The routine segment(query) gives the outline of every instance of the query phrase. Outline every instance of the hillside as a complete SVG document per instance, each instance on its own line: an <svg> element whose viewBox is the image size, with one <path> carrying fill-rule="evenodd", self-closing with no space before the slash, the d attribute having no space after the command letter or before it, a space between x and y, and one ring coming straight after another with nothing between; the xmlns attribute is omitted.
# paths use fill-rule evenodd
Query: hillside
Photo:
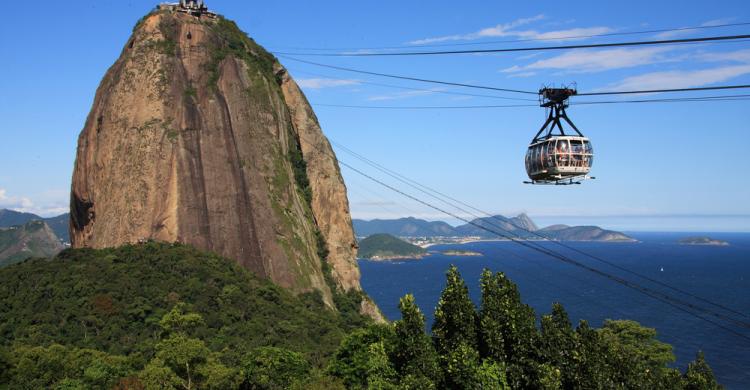
<svg viewBox="0 0 750 390"><path fill-rule="evenodd" d="M409 258L420 257L426 253L425 249L409 243L388 234L375 234L364 239L359 242L359 254L361 258L379 260L402 258Z"/></svg>
<svg viewBox="0 0 750 390"><path fill-rule="evenodd" d="M578 226L554 225L540 229L528 215L522 214L509 218L500 215L474 219L469 223L454 227L442 221L427 221L410 217L390 220L375 219L370 221L360 220L354 220L354 228L357 236L362 237L382 233L389 234L400 237L478 237L486 239L495 239L499 237L491 231L497 231L501 233L523 238L538 239L540 235L553 240L570 241L594 241L631 242L635 240L623 233L604 229L597 226Z"/></svg>
<svg viewBox="0 0 750 390"><path fill-rule="evenodd" d="M41 220L47 223L54 233L59 238L64 242L70 242L69 229L70 216L68 212L54 217L44 218L32 213L24 213L6 209L0 209L0 228L21 225L34 220Z"/></svg>
<svg viewBox="0 0 750 390"><path fill-rule="evenodd" d="M532 236L529 231L533 232L538 229L537 225L525 214L521 214L510 218L499 215L474 219L471 224L466 224L456 227L456 232L461 236L474 236L496 238L496 236L477 226L478 225L491 230L500 230L504 232L511 232L522 237Z"/></svg>
<svg viewBox="0 0 750 390"><path fill-rule="evenodd" d="M454 266L449 269L430 335L425 332L425 319L411 294L403 297L399 304L402 319L391 324L371 325L354 311L340 315L325 309L319 292L296 296L266 280L257 277L234 262L187 246L152 243L108 249L67 249L53 260L35 259L0 269L0 388L100 389L305 389L488 388L618 388L717 389L711 370L700 353L684 374L668 366L674 361L671 346L656 340L656 331L632 321L606 321L601 329L591 329L584 320L573 328L562 305L555 303L551 314L541 316L541 329L535 311L522 302L517 287L503 274L483 271L481 279L482 310L471 301L467 286Z"/></svg>
<svg viewBox="0 0 750 390"><path fill-rule="evenodd" d="M60 215L53 217L43 219L48 226L52 229L56 236L64 242L69 243L70 241L69 227L70 223L70 213L65 213Z"/></svg>
<svg viewBox="0 0 750 390"><path fill-rule="evenodd" d="M398 236L420 237L425 236L455 236L455 229L450 225L441 221L427 221L411 217L398 219L390 220L375 219L368 221L357 219L353 220L353 227L358 237L366 237L374 234L383 233Z"/></svg>
<svg viewBox="0 0 750 390"><path fill-rule="evenodd" d="M6 209L0 209L0 227L9 227L13 226L22 225L32 220L38 220L42 218L37 215L32 213L20 212L12 210Z"/></svg>
<svg viewBox="0 0 750 390"><path fill-rule="evenodd" d="M0 269L0 345L8 346L13 342L35 345L55 343L83 348L92 348L114 354L150 353L159 327L158 320L179 302L186 304L190 311L200 314L206 320L197 333L214 335L207 343L214 351L230 346L238 351L260 345L273 345L305 353L312 357L329 356L343 334L345 327L341 316L324 309L319 293L297 297L265 280L261 279L229 260L182 245L149 243L109 249L67 249L51 260L33 260Z"/></svg>
<svg viewBox="0 0 750 390"><path fill-rule="evenodd" d="M575 226L571 227L566 225L554 225L540 230L537 233L549 238L564 241L595 241L618 242L634 242L636 240L622 233L605 229L595 226Z"/></svg>
<svg viewBox="0 0 750 390"><path fill-rule="evenodd" d="M296 293L320 292L327 305L333 308L336 293L361 292L354 237L346 192L335 155L302 91L277 59L239 29L235 23L219 15L203 16L177 11L177 5L165 4L139 20L121 53L101 82L79 139L71 190L71 242L73 247L105 248L147 240L184 243L222 255ZM371 313L378 311L366 299L362 309Z"/></svg>
<svg viewBox="0 0 750 390"><path fill-rule="evenodd" d="M45 222L38 220L33 220L22 225L5 228L0 228L0 267L15 263L31 257L47 257L54 256L63 249L63 246L58 238Z"/></svg>

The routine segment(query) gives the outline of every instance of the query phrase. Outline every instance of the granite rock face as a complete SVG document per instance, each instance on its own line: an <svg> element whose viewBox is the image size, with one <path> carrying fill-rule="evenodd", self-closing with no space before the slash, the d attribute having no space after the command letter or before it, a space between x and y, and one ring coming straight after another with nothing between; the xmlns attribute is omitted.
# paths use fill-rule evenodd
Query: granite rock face
<svg viewBox="0 0 750 390"><path fill-rule="evenodd" d="M360 290L356 251L346 191L334 154L305 96L277 60L238 29L235 24L221 17L204 18L163 10L151 13L139 22L119 58L103 78L79 140L71 194L71 241L73 247L108 247L148 240L187 243L236 260L244 267L298 293L320 290L325 302L332 307L332 287L341 291ZM328 261L335 286L326 282L320 255L322 245L329 252Z"/></svg>

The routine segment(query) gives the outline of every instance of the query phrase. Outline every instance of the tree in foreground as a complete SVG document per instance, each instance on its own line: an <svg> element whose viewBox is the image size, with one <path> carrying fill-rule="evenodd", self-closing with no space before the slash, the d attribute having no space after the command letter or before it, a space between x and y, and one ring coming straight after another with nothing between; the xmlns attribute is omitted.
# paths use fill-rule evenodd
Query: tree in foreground
<svg viewBox="0 0 750 390"><path fill-rule="evenodd" d="M446 273L446 285L437 304L434 322L432 328L432 337L437 351L442 357L464 345L473 348L477 348L477 334L476 330L477 318L476 310L470 298L468 289L456 266L452 265Z"/></svg>
<svg viewBox="0 0 750 390"><path fill-rule="evenodd" d="M446 273L446 285L437 304L432 331L432 337L435 348L440 358L440 363L444 373L444 386L452 388L462 388L461 383L471 370L466 364L477 364L479 358L477 350L478 342L476 328L478 319L475 307L470 298L468 289L456 266L452 265Z"/></svg>
<svg viewBox="0 0 750 390"><path fill-rule="evenodd" d="M703 352L699 351L694 361L690 363L683 377L683 382L685 390L717 390L723 388L716 381L712 370L708 365L705 360Z"/></svg>
<svg viewBox="0 0 750 390"><path fill-rule="evenodd" d="M539 337L534 311L530 306L523 304L517 286L502 273L493 273L488 270L484 270L480 281L482 293L482 304L479 317L480 350L484 358L489 358L506 366L509 384L515 388L528 388L538 382L539 370L536 363L539 359L537 345Z"/></svg>
<svg viewBox="0 0 750 390"><path fill-rule="evenodd" d="M430 338L425 332L425 318L415 303L413 295L408 294L400 299L399 306L401 314L401 319L394 322L394 329L395 335L394 339L393 358L395 368L404 380L403 387L417 389L428 389L436 387L436 383L440 383L441 374L436 353Z"/></svg>
<svg viewBox="0 0 750 390"><path fill-rule="evenodd" d="M630 320L606 320L599 332L602 341L607 347L607 363L611 367L615 384L629 388L669 388L668 383L680 382L676 370L667 367L675 360L671 345L656 340L656 329L644 327L637 322Z"/></svg>
<svg viewBox="0 0 750 390"><path fill-rule="evenodd" d="M150 389L169 389L173 388L194 389L202 388L217 389L238 388L242 380L239 369L224 366L219 360L218 354L211 352L202 340L188 336L189 332L199 325L203 323L202 317L195 313L185 313L185 304L177 304L171 311L164 315L160 323L167 337L157 344L155 357L149 362L141 372L139 376L144 386Z"/></svg>
<svg viewBox="0 0 750 390"><path fill-rule="evenodd" d="M328 365L327 372L330 375L341 380L347 388L354 389L364 389L368 388L368 376L374 372L370 367L374 362L371 358L371 345L381 343L386 351L386 354L389 349L388 346L392 344L393 333L393 329L391 325L372 325L367 328L355 330L342 341L339 348L335 353Z"/></svg>
<svg viewBox="0 0 750 390"><path fill-rule="evenodd" d="M552 313L548 315L544 315L541 320L541 352L546 363L558 368L561 373L561 382L565 388L572 388L575 382L574 375L575 334L573 330L567 314L560 303L554 303Z"/></svg>

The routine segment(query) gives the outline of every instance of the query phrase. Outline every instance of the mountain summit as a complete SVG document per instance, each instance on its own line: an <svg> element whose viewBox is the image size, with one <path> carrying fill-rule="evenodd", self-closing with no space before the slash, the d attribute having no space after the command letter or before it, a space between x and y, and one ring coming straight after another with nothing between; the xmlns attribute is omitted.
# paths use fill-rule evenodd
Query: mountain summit
<svg viewBox="0 0 750 390"><path fill-rule="evenodd" d="M315 114L297 84L273 56L239 30L236 24L218 15L180 12L173 6L155 10L139 21L116 63L107 72L98 89L93 105L79 139L71 192L71 240L73 247L110 247L147 240L188 243L233 259L250 270L296 292L321 291L324 301L332 306L334 290L360 291L355 241L344 183L331 146L321 130Z"/></svg>

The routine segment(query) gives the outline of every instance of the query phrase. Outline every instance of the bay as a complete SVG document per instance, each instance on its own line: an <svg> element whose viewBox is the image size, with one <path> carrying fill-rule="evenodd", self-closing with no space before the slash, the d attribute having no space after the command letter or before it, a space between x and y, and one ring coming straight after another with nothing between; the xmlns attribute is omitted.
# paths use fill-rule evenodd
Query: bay
<svg viewBox="0 0 750 390"><path fill-rule="evenodd" d="M456 249L480 252L485 256L450 256L435 254L424 259L389 262L360 261L363 287L390 320L399 319L398 298L411 292L427 318L428 328L433 319L433 311L445 282L445 272L451 264L457 265L469 288L472 299L478 304L480 295L478 281L483 268L506 273L519 286L523 301L534 308L538 316L550 312L553 301L563 303L574 325L581 319L587 319L592 326L600 326L605 319L633 319L645 326L656 328L659 340L672 344L677 359L675 365L683 371L699 349L703 351L718 380L729 389L744 389L750 382L750 341L604 277L508 241L431 246L432 252ZM723 305L744 315L743 320L750 321L750 272L750 233L631 233L638 243L568 242L563 244L613 263L618 266ZM687 295L671 290L550 242L538 242L544 247L558 251L579 262L682 300L707 305ZM705 246L681 245L676 241L687 236L708 236L730 242L730 246ZM750 338L750 329L727 325L732 329ZM724 309L711 307L718 312Z"/></svg>

